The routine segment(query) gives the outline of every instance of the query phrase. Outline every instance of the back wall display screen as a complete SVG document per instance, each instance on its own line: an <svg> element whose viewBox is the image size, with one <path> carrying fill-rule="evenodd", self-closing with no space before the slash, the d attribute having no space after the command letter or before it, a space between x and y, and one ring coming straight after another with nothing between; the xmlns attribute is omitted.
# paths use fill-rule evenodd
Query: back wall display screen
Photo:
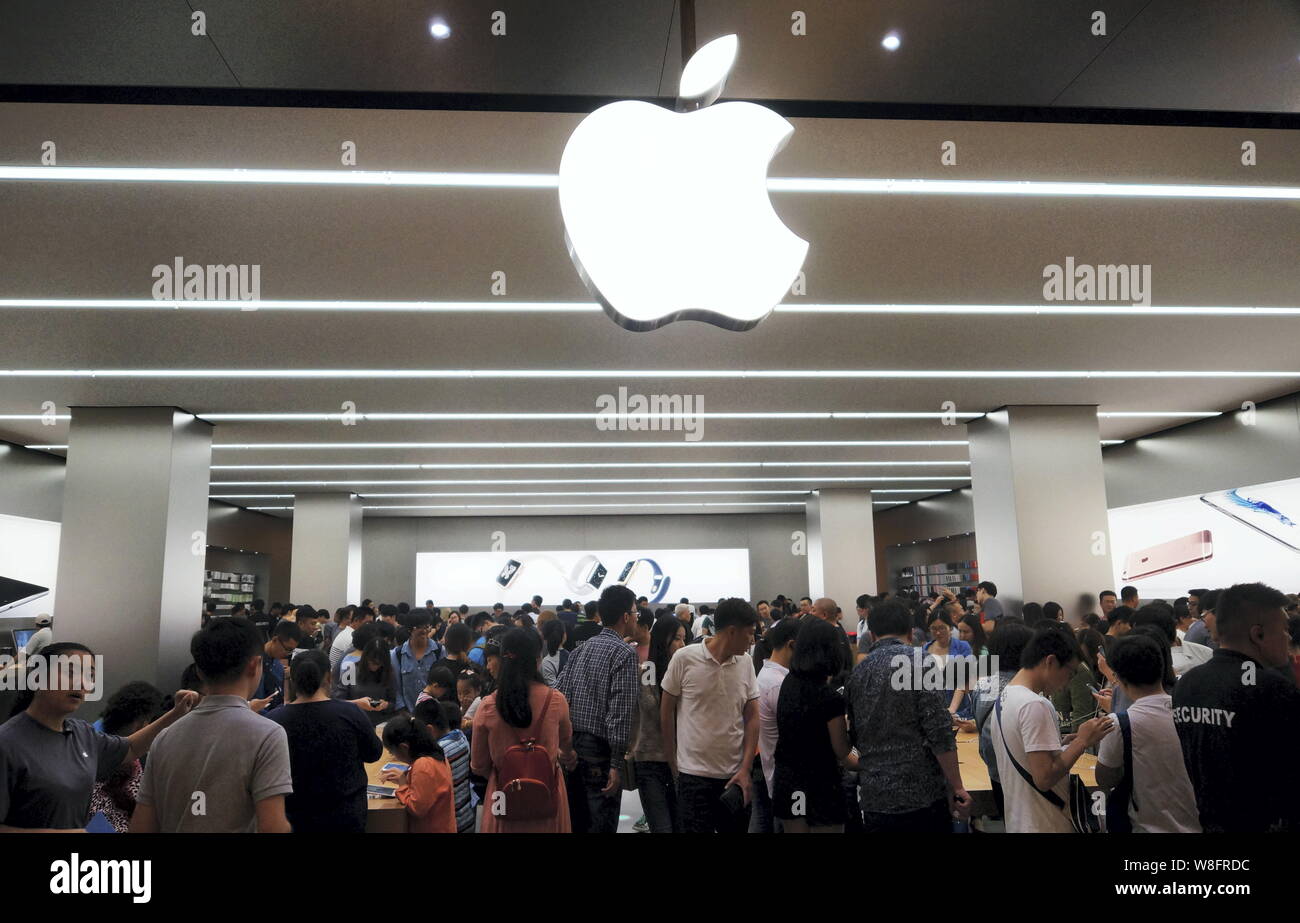
<svg viewBox="0 0 1300 923"><path fill-rule="evenodd" d="M748 599L750 590L748 549L713 549L475 552L424 552L416 554L416 596L419 600L432 599L441 606L487 606L499 601L513 608L540 594L549 608L566 598L585 601L597 598L605 587L618 584L626 585L638 596L646 596L652 605L686 598L707 603L732 596Z"/></svg>
<svg viewBox="0 0 1300 923"><path fill-rule="evenodd" d="M1141 598L1175 599L1193 588L1221 588L1240 582L1263 581L1287 593L1300 589L1300 478L1216 491L1109 510L1109 521L1117 586L1135 585Z"/></svg>

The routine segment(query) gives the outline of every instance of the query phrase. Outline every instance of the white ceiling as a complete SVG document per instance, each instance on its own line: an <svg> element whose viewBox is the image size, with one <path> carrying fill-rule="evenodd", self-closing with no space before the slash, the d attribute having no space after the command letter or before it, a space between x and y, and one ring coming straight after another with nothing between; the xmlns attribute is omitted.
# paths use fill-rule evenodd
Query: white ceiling
<svg viewBox="0 0 1300 923"><path fill-rule="evenodd" d="M1078 316L778 312L751 332L737 334L689 321L648 333L628 333L600 313L119 310L0 309L0 370L264 369L271 377L0 377L0 414L40 414L43 405L167 404L199 413L337 412L350 400L360 412L595 412L597 395L618 391L701 395L708 412L939 411L947 401L972 414L1012 403L1089 403L1106 412L1227 410L1297 390L1296 317ZM7 228L0 251L0 299L149 298L152 266L174 260L260 264L264 299L491 301L491 273L506 272L511 302L590 302L566 252L555 191L133 183L0 182L0 209ZM1039 304L1044 266L1074 256L1079 262L1152 264L1155 306L1300 306L1300 204L1293 202L982 196L772 194L775 209L810 245L807 294L787 304ZM213 493L293 493L279 480L364 480L357 493L672 490L807 490L846 476L893 478L872 487L946 489L966 468L902 463L966 460L965 446L695 446L676 433L602 433L589 421L332 423L218 423L216 445L279 442L504 442L518 447L216 450L214 464L565 464L559 469L460 468L419 471L213 471ZM35 164L42 140L56 140L60 165L196 166L336 169L341 140L357 142L361 169L555 173L564 142L581 115L554 113L262 109L0 104L0 164ZM1293 132L1251 129L825 119L795 119L796 132L769 175L797 176L1300 185L1300 138ZM936 420L706 421L705 442L891 440L960 441L965 430ZM281 377L304 371L413 370L606 370L599 379ZM563 503L803 502L796 493L564 498ZM535 479L633 478L663 483L534 485L382 485L394 479ZM24 444L66 444L68 424L0 420L0 438ZM896 377L788 379L700 378L702 372L894 370ZM1101 420L1102 439L1129 439L1185 421L1150 417ZM1033 378L961 375L1062 371L1171 372L1163 377ZM945 139L958 143L959 166L940 167L937 149ZM685 478L774 477L763 483L670 483ZM1259 166L1238 165L1242 139L1258 144ZM547 498L482 498L464 504L544 504ZM408 515L496 514L531 510L423 510ZM649 462L717 462L699 470L654 468ZM1265 377L1194 377L1224 370L1279 372ZM715 506L681 511L733 512L791 507ZM740 462L808 462L761 472ZM366 503L463 504L445 497ZM591 448L538 448L538 442L595 442ZM576 464L629 461L638 467L600 470ZM221 486L233 480L269 482L265 489ZM814 464L827 461L899 463L857 467ZM918 379L908 375L945 370L951 377ZM578 514L637 510L584 507ZM656 439L652 449L619 445Z"/></svg>

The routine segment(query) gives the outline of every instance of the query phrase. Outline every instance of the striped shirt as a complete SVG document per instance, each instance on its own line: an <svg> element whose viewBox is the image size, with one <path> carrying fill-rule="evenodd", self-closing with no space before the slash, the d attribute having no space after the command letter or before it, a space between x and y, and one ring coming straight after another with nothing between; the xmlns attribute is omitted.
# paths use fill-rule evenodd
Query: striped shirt
<svg viewBox="0 0 1300 923"><path fill-rule="evenodd" d="M573 731L591 734L608 742L614 766L621 768L629 745L634 714L638 708L639 692L639 671L636 650L611 629L603 628L584 642L570 655L556 687L568 700Z"/></svg>
<svg viewBox="0 0 1300 923"><path fill-rule="evenodd" d="M473 833L475 822L475 813L471 798L469 742L461 730L454 730L438 740L451 769L454 793L457 833Z"/></svg>

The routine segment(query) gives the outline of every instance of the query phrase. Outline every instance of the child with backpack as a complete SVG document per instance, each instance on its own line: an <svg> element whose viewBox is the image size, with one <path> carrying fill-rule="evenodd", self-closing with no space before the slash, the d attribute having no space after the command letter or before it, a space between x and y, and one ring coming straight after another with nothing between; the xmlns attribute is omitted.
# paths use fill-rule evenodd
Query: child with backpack
<svg viewBox="0 0 1300 923"><path fill-rule="evenodd" d="M386 722L383 735L384 745L394 758L407 764L408 770L386 769L381 776L382 780L398 785L394 796L406 809L412 833L457 833L457 824L454 789L451 768L433 732L423 720L406 715L399 715Z"/></svg>
<svg viewBox="0 0 1300 923"><path fill-rule="evenodd" d="M514 627L500 636L501 664L496 691L483 698L474 716L471 740L471 771L488 779L479 830L485 833L571 832L566 787L557 766L573 767L578 759L572 748L572 730L566 698L546 684L540 673L541 643L535 631Z"/></svg>

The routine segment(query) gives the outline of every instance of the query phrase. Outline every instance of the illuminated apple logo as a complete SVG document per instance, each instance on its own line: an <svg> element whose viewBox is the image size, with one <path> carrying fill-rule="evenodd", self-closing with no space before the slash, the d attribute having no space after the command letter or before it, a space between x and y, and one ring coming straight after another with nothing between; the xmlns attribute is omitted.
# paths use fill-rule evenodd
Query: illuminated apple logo
<svg viewBox="0 0 1300 923"><path fill-rule="evenodd" d="M734 330L747 330L761 322L784 297L802 265L809 245L781 223L767 195L768 163L793 134L793 125L767 108L742 101L709 106L718 97L736 58L738 39L731 35L710 42L693 55L682 72L678 106L680 113L641 101L621 101L601 107L581 122L566 144L559 169L559 196L569 252L585 283L613 319L629 330L648 331L678 320L699 320Z"/></svg>

